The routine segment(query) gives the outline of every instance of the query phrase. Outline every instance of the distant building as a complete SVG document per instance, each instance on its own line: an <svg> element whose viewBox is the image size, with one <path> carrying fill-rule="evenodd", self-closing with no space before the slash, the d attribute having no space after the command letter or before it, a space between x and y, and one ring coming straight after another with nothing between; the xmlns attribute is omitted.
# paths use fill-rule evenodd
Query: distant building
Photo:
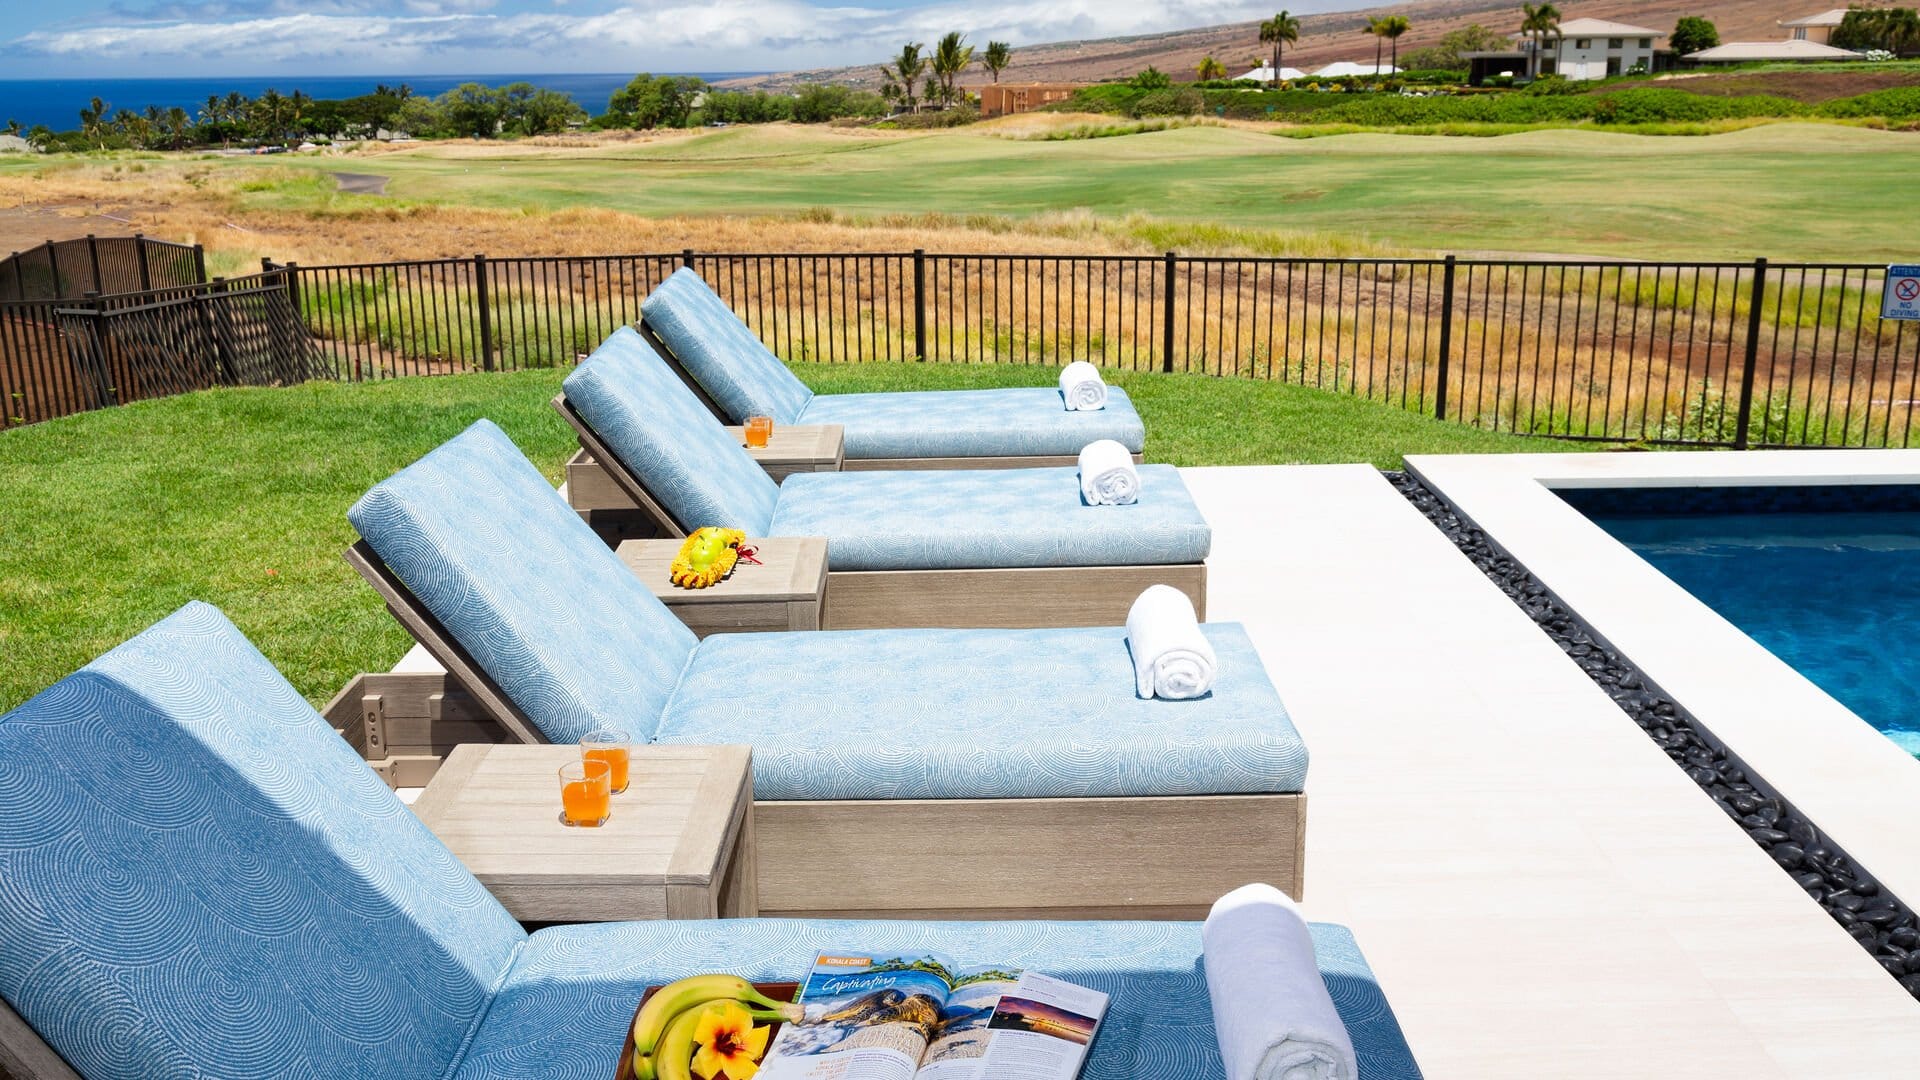
<svg viewBox="0 0 1920 1080"><path fill-rule="evenodd" d="M1312 77L1330 78L1395 74L1401 70L1388 64L1376 65L1342 61L1329 64L1313 72Z"/></svg>
<svg viewBox="0 0 1920 1080"><path fill-rule="evenodd" d="M29 141L21 136L5 134L0 134L0 153L8 153L12 152L27 153L34 152L35 149Z"/></svg>
<svg viewBox="0 0 1920 1080"><path fill-rule="evenodd" d="M1781 21L1777 24L1789 30L1791 40L1812 42L1824 45L1831 45L1831 35L1844 19L1848 9L1832 9L1821 13L1797 19Z"/></svg>
<svg viewBox="0 0 1920 1080"><path fill-rule="evenodd" d="M1026 112L1065 101L1084 85L1070 83L1021 85L990 83L979 87L981 116L988 118Z"/></svg>
<svg viewBox="0 0 1920 1080"><path fill-rule="evenodd" d="M1237 77L1241 79L1269 83L1296 80L1306 77L1304 72L1291 67L1281 67L1277 75L1269 62L1264 64Z"/></svg>
<svg viewBox="0 0 1920 1080"><path fill-rule="evenodd" d="M1856 60L1860 58L1858 53L1805 39L1790 39L1781 41L1728 43L1686 55L1685 60L1696 63L1725 63L1763 61L1815 61Z"/></svg>
<svg viewBox="0 0 1920 1080"><path fill-rule="evenodd" d="M1538 66L1531 73L1542 76L1557 75L1575 81L1595 80L1624 74L1637 68L1650 72L1656 69L1655 42L1665 35L1659 30L1599 19L1581 18L1561 23L1558 37L1547 38L1544 43L1523 35L1515 35L1515 49L1467 53L1470 84L1478 85L1491 76L1527 77L1530 57L1539 50Z"/></svg>

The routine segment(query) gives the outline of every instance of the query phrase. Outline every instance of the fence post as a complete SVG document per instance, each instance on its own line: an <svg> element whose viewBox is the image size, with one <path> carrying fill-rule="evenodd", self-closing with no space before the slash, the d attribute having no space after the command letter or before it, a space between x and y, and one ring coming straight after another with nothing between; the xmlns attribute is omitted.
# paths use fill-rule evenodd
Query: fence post
<svg viewBox="0 0 1920 1080"><path fill-rule="evenodd" d="M217 365L223 385L238 385L238 375L233 360L227 306L217 301L216 294L222 298L227 292L227 282L225 277L214 277L206 296L206 303L212 307L209 321L211 327Z"/></svg>
<svg viewBox="0 0 1920 1080"><path fill-rule="evenodd" d="M482 367L483 371L493 371L493 348L489 293L487 260L484 254L476 253L473 257L473 270L478 317L479 337Z"/></svg>
<svg viewBox="0 0 1920 1080"><path fill-rule="evenodd" d="M691 270L695 268L696 254L692 248L683 249L682 256L682 268Z"/></svg>
<svg viewBox="0 0 1920 1080"><path fill-rule="evenodd" d="M151 271L148 250L148 242L143 234L136 234L134 238L141 292L152 291Z"/></svg>
<svg viewBox="0 0 1920 1080"><path fill-rule="evenodd" d="M1438 381L1435 398L1435 418L1445 421L1447 413L1447 399L1450 364L1456 271L1456 255L1450 254L1445 257L1443 272L1441 317L1442 323L1439 334Z"/></svg>
<svg viewBox="0 0 1920 1080"><path fill-rule="evenodd" d="M89 311L88 322L88 356L87 373L93 383L96 408L107 408L113 405L106 375L106 356L105 343L101 328L103 313L99 290L85 292L86 305Z"/></svg>
<svg viewBox="0 0 1920 1080"><path fill-rule="evenodd" d="M913 253L914 322L915 342L915 361L927 361L926 332L925 286L925 249L916 248Z"/></svg>
<svg viewBox="0 0 1920 1080"><path fill-rule="evenodd" d="M64 286L62 281L57 258L57 248L53 240L48 240L45 245L52 280L53 298L60 298L64 296Z"/></svg>
<svg viewBox="0 0 1920 1080"><path fill-rule="evenodd" d="M1768 261L1762 257L1755 260L1752 271L1753 278L1750 288L1750 308L1734 448L1744 450L1749 447L1749 434L1752 402L1756 373L1762 309L1765 293L1765 281Z"/></svg>
<svg viewBox="0 0 1920 1080"><path fill-rule="evenodd" d="M1175 336L1174 307L1176 298L1175 279L1177 255L1170 250L1164 256L1162 351L1163 355L1162 370L1167 373L1174 373L1174 342Z"/></svg>
<svg viewBox="0 0 1920 1080"><path fill-rule="evenodd" d="M91 280L93 289L96 293L104 291L100 260L97 244L97 237L93 234L87 234L86 238L89 258L91 265Z"/></svg>
<svg viewBox="0 0 1920 1080"><path fill-rule="evenodd" d="M200 244L195 244L192 249L197 281L204 284L209 281L207 270L204 246Z"/></svg>

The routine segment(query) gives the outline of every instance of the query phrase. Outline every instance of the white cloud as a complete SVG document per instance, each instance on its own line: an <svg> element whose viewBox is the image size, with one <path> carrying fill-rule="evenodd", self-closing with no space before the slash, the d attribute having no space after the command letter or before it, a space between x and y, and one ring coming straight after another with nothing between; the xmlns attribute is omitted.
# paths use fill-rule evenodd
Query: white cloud
<svg viewBox="0 0 1920 1080"><path fill-rule="evenodd" d="M1244 20L1266 15L1272 0L1058 0L1044 4L1002 0L980 4L941 2L911 8L817 7L800 0L641 0L595 14L557 11L492 14L493 0L402 0L398 16L363 10L361 0L339 0L319 10L235 18L193 14L169 21L118 20L31 32L16 39L11 48L52 61L112 56L138 64L190 61L201 69L260 70L262 65L296 65L308 70L347 66L362 71L552 69L746 70L877 62L908 40L930 41L949 29L963 29L977 43L993 37L1017 44L1142 33Z"/></svg>

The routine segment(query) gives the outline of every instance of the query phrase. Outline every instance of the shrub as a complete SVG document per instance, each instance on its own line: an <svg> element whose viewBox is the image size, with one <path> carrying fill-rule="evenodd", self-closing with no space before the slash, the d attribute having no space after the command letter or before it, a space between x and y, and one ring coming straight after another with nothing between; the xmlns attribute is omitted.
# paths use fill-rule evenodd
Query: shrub
<svg viewBox="0 0 1920 1080"><path fill-rule="evenodd" d="M1920 87L1910 86L1876 91L1847 98L1832 100L1814 107L1815 113L1820 116L1845 119L1879 117L1890 119L1901 119L1920 117Z"/></svg>
<svg viewBox="0 0 1920 1080"><path fill-rule="evenodd" d="M1188 87L1176 89L1163 89L1150 91L1142 95L1134 104L1131 115L1137 117L1190 116L1199 114L1207 105L1202 92Z"/></svg>
<svg viewBox="0 0 1920 1080"><path fill-rule="evenodd" d="M939 129L957 127L977 122L980 118L979 110L971 104L955 106L942 110L900 115L888 122L890 126L901 129Z"/></svg>
<svg viewBox="0 0 1920 1080"><path fill-rule="evenodd" d="M1167 89L1173 85L1171 77L1151 65L1131 78L1128 85L1135 89L1146 91Z"/></svg>

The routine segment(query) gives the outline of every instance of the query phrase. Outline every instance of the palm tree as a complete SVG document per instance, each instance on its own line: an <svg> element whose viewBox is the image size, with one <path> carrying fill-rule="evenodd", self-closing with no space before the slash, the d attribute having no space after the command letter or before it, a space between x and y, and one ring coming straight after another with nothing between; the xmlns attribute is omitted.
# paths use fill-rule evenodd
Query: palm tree
<svg viewBox="0 0 1920 1080"><path fill-rule="evenodd" d="M288 120L289 126L304 134L304 128L302 123L308 110L312 105L313 99L302 90L296 89L288 99Z"/></svg>
<svg viewBox="0 0 1920 1080"><path fill-rule="evenodd" d="M89 106L80 109L81 128L84 136L95 144L95 148L100 148L103 144L106 117L109 106L99 96L91 97Z"/></svg>
<svg viewBox="0 0 1920 1080"><path fill-rule="evenodd" d="M1379 72L1384 42L1382 28L1385 21L1384 18L1368 17L1366 26L1363 32L1376 38L1376 61L1374 70L1376 74Z"/></svg>
<svg viewBox="0 0 1920 1080"><path fill-rule="evenodd" d="M1262 22L1259 29L1259 39L1262 44L1271 43L1273 47L1273 57L1272 64L1275 81L1279 79L1284 44L1297 44L1300 28L1299 20L1283 10L1270 19Z"/></svg>
<svg viewBox="0 0 1920 1080"><path fill-rule="evenodd" d="M997 84L1000 72L1011 65L1011 47L1007 42L990 41L984 51L980 63L990 72L993 82Z"/></svg>
<svg viewBox="0 0 1920 1080"><path fill-rule="evenodd" d="M955 81L972 62L974 47L966 44L962 33L956 31L945 34L936 45L931 63L933 73L939 84L939 95L943 105L951 105L956 96Z"/></svg>
<svg viewBox="0 0 1920 1080"><path fill-rule="evenodd" d="M187 133L192 123L191 118L184 108L176 106L170 108L165 115L164 124L171 148L178 150L188 142Z"/></svg>
<svg viewBox="0 0 1920 1080"><path fill-rule="evenodd" d="M12 136L19 136L22 129L21 123L16 119L8 119L5 134Z"/></svg>
<svg viewBox="0 0 1920 1080"><path fill-rule="evenodd" d="M1221 79L1226 77L1227 71L1223 64L1211 55L1207 55L1197 64L1196 73L1201 81Z"/></svg>
<svg viewBox="0 0 1920 1080"><path fill-rule="evenodd" d="M237 90L228 93L224 100L223 107L223 121L230 123L242 123L245 119L251 102Z"/></svg>
<svg viewBox="0 0 1920 1080"><path fill-rule="evenodd" d="M915 112L915 86L917 81L926 70L927 63L922 54L923 45L919 43L909 43L902 46L900 54L883 67L882 72L891 96L899 98L905 112Z"/></svg>
<svg viewBox="0 0 1920 1080"><path fill-rule="evenodd" d="M1392 42L1390 67L1397 70L1397 39L1410 29L1410 22L1406 16L1395 14L1381 19L1376 34ZM1377 53L1375 75L1381 74Z"/></svg>
<svg viewBox="0 0 1920 1080"><path fill-rule="evenodd" d="M1560 36L1559 27L1561 13L1551 2L1543 2L1537 6L1531 3L1523 3L1523 19L1520 32L1534 41L1534 48L1530 51L1529 64L1529 78L1539 76L1541 57L1546 41Z"/></svg>

